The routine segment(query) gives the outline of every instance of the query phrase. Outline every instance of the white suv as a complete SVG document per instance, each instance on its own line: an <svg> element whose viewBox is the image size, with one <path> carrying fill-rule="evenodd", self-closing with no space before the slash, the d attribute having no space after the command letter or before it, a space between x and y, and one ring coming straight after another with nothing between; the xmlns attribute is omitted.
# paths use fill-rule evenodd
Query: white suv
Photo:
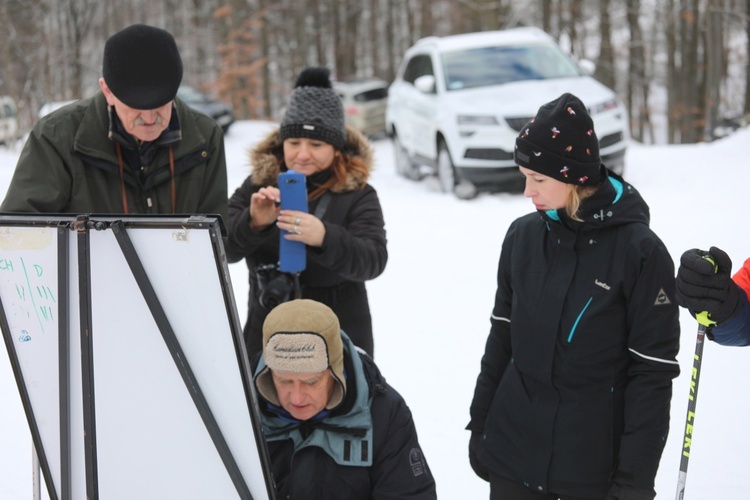
<svg viewBox="0 0 750 500"><path fill-rule="evenodd" d="M387 132L393 138L398 173L408 178L419 179L424 175L423 165L437 175L442 190L469 199L480 190L501 190L520 183L521 178L513 157L516 136L527 121L534 116L541 105L569 92L581 98L588 107L594 121L604 165L621 174L629 135L626 110L614 92L594 79L568 56L549 35L537 28L516 28L505 30L421 39L407 51L396 78L389 89L386 117Z"/></svg>

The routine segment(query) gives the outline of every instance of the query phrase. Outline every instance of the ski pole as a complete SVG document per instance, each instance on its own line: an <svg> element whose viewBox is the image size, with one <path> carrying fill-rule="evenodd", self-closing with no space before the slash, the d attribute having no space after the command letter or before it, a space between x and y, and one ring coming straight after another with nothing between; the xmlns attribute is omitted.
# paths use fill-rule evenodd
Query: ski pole
<svg viewBox="0 0 750 500"><path fill-rule="evenodd" d="M696 319L699 323L692 372L685 428L676 495L676 500L683 500L685 491L686 479L692 441L696 405L700 375L700 371L705 334L708 326L716 323L709 318L708 312L704 311L696 314ZM704 258L715 264L710 256L704 256Z"/></svg>

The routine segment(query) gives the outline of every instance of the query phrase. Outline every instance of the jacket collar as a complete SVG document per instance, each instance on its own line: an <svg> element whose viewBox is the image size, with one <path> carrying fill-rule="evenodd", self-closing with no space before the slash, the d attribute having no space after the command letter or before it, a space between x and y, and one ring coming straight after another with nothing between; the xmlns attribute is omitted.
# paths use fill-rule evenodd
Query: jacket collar
<svg viewBox="0 0 750 500"><path fill-rule="evenodd" d="M265 406L266 401L260 398L262 407L261 416L265 438L269 441L277 441L289 439L293 442L295 452L310 445L320 447L340 465L368 467L372 465L372 444L373 430L371 410L372 393L364 366L356 348L346 334L342 332L348 386L347 396L342 405L322 418L313 422L293 422L274 412L274 408ZM266 365L261 355L254 377L262 372Z"/></svg>
<svg viewBox="0 0 750 500"><path fill-rule="evenodd" d="M73 150L79 153L94 158L102 159L114 164L118 164L114 143L109 139L108 134L110 127L109 107L104 96L100 91L96 95L80 102L85 111L84 111L74 137ZM176 96L173 106L173 115L178 116L180 133L182 139L175 143L174 152L176 159L206 147L208 140L197 126L196 119L187 119L192 112L185 103ZM210 120L209 116L204 119Z"/></svg>
<svg viewBox="0 0 750 500"><path fill-rule="evenodd" d="M173 102L169 125L156 140L143 143L139 145L135 137L127 132L115 110L114 106L108 106L108 115L109 119L108 136L111 140L130 150L145 150L151 147L169 146L180 142L182 135L180 124L179 115Z"/></svg>

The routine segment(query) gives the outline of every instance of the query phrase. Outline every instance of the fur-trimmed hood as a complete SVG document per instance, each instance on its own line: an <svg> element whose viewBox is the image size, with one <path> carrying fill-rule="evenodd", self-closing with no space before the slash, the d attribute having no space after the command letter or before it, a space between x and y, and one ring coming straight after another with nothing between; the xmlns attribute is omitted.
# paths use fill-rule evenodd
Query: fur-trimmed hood
<svg viewBox="0 0 750 500"><path fill-rule="evenodd" d="M277 176L280 171L280 161L283 156L283 142L280 138L279 129L276 129L259 142L249 153L249 157L252 168L252 181L254 185L264 186L277 184ZM363 134L351 127L347 126L344 152L346 157L359 156L367 167L367 176L363 179L349 174L345 185L341 192L353 191L361 188L363 183L368 179L373 167L373 153L372 148L368 140Z"/></svg>

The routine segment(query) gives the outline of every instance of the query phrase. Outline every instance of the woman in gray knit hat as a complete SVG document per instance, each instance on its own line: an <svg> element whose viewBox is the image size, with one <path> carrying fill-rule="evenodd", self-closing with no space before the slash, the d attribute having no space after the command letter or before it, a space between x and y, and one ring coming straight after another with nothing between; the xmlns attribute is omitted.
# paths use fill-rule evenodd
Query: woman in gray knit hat
<svg viewBox="0 0 750 500"><path fill-rule="evenodd" d="M307 267L299 276L302 297L322 302L331 308L339 318L342 328L357 346L374 355L374 348L371 319L365 283L383 273L387 260L386 238L382 211L376 191L367 182L374 161L369 141L358 131L345 126L343 104L332 88L327 67L306 68L299 76L279 128L270 134L251 151L252 173L229 199L228 236L226 250L230 263L245 259L249 269L250 290L248 317L243 331L251 358L262 349L262 325L270 309L280 301L291 299L289 277L274 270L279 261L280 230L288 231L284 238L306 244ZM306 178L309 212L279 210L280 194L277 183L277 174L288 170L304 174ZM271 302L263 292L269 287L278 292Z"/></svg>

